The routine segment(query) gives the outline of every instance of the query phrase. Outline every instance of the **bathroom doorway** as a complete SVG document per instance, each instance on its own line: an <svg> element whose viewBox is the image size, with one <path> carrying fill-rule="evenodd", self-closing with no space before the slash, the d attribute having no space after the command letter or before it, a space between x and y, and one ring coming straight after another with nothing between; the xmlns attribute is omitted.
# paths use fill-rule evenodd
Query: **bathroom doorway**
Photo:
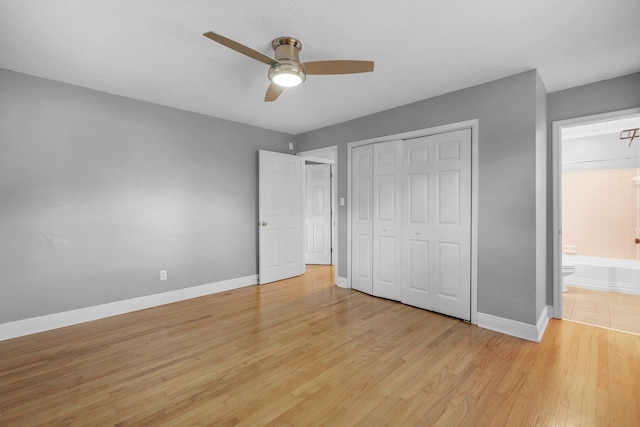
<svg viewBox="0 0 640 427"><path fill-rule="evenodd" d="M640 335L640 232L640 109L553 122L554 171L554 316L559 318L632 333Z"/></svg>

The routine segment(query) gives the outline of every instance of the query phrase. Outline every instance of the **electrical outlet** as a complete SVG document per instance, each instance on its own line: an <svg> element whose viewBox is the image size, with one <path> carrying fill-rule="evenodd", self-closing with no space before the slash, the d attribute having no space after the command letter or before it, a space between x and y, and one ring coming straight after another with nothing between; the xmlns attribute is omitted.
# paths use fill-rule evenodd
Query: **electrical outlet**
<svg viewBox="0 0 640 427"><path fill-rule="evenodd" d="M167 271L165 270L161 270L160 273L160 280L167 280Z"/></svg>
<svg viewBox="0 0 640 427"><path fill-rule="evenodd" d="M294 145L293 142L289 142L289 150L293 150L294 149Z"/></svg>

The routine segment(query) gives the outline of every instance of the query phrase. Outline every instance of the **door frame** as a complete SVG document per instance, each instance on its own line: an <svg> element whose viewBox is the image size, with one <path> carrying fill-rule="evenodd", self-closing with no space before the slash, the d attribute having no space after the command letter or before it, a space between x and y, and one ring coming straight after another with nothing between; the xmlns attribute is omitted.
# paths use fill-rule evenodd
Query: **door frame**
<svg viewBox="0 0 640 427"><path fill-rule="evenodd" d="M552 237L553 235L552 244L553 270L552 291L553 317L561 320L563 315L562 298L562 255L561 240L562 200L562 142L561 133L564 128L601 122L628 118L640 115L640 108L635 108L615 111L554 121L552 123Z"/></svg>
<svg viewBox="0 0 640 427"><path fill-rule="evenodd" d="M339 286L345 287L340 284L338 273L338 247L337 240L338 218L337 212L338 204L337 186L338 178L338 157L337 146L334 146L304 151L295 154L303 158L303 165L307 160L320 163L330 164L331 168L331 214L332 227L331 236L331 248L332 252L331 263L334 267L334 283Z"/></svg>
<svg viewBox="0 0 640 427"><path fill-rule="evenodd" d="M356 147L381 142L414 138L427 136L471 128L471 249L471 324L477 324L477 300L478 246L478 123L478 119L473 119L440 126L433 127L351 142L347 143L347 280L346 287L351 288L352 266L352 226L351 221L352 211L351 207L352 187L352 173L351 169L352 157L352 150Z"/></svg>

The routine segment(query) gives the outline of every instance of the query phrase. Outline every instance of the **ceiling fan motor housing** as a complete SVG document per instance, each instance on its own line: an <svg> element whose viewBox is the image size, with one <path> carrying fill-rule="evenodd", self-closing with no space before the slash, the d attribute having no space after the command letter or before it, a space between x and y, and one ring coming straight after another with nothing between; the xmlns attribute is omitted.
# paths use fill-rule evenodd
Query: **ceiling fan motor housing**
<svg viewBox="0 0 640 427"><path fill-rule="evenodd" d="M306 73L299 61L299 53L302 49L302 45L300 41L292 37L280 37L272 40L272 46L275 51L275 59L279 62L270 66L268 76L271 81L274 81L274 77L281 74L295 75L299 77L301 83L306 80Z"/></svg>
<svg viewBox="0 0 640 427"><path fill-rule="evenodd" d="M299 53L302 49L302 45L300 41L292 37L278 37L272 41L272 47L275 51L275 57L277 61L286 60L291 60L299 63Z"/></svg>

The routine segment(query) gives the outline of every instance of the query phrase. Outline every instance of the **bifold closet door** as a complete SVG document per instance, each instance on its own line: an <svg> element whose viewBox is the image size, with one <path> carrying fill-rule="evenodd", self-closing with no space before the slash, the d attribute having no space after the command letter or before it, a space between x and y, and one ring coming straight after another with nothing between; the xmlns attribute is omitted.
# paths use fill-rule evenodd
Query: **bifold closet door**
<svg viewBox="0 0 640 427"><path fill-rule="evenodd" d="M470 280L471 204L471 130L463 130L405 141L402 173L403 191L402 251L403 262L402 303L412 305L470 321L471 284Z"/></svg>
<svg viewBox="0 0 640 427"><path fill-rule="evenodd" d="M368 294L373 294L373 271L372 267L373 235L373 204L372 200L373 190L373 145L368 145L352 149L352 193L351 197L352 215L352 261L351 284L352 288Z"/></svg>
<svg viewBox="0 0 640 427"><path fill-rule="evenodd" d="M400 301L401 293L400 271L401 261L401 168L400 141L391 141L354 148L352 153L352 288L372 295Z"/></svg>
<svg viewBox="0 0 640 427"><path fill-rule="evenodd" d="M401 140L373 144L374 163L373 168L373 283L373 295L389 299L400 301L401 297L401 159Z"/></svg>

